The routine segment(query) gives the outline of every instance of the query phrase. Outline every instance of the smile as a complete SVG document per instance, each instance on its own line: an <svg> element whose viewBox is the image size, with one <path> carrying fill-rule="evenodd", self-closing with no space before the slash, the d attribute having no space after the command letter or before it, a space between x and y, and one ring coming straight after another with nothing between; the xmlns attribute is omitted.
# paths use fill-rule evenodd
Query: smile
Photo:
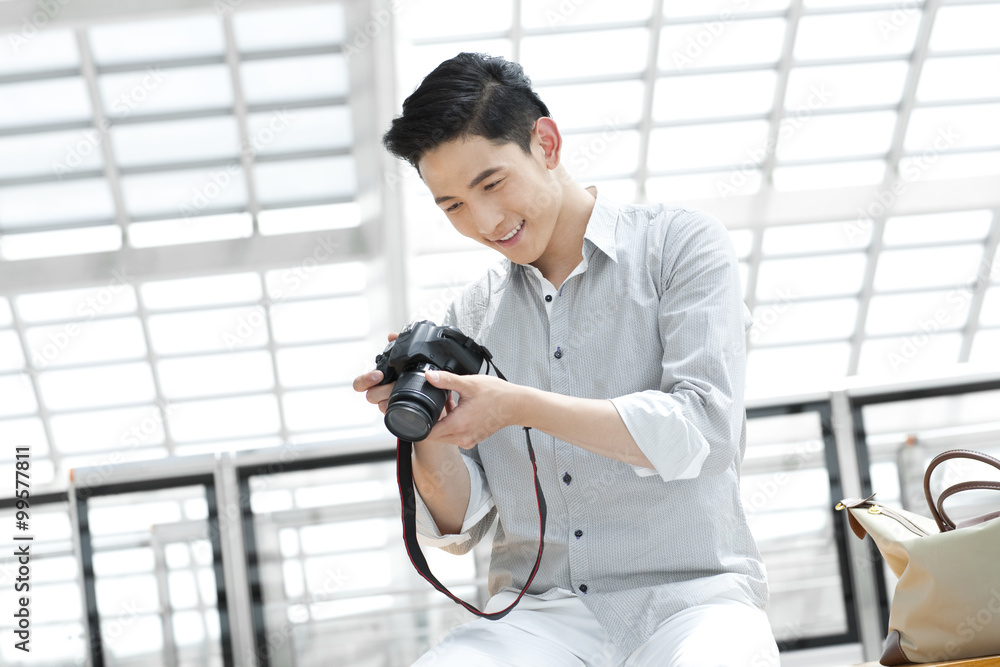
<svg viewBox="0 0 1000 667"><path fill-rule="evenodd" d="M512 230L505 236L497 240L499 242L503 242L507 241L511 239L520 231L524 224L523 220L517 227Z"/></svg>

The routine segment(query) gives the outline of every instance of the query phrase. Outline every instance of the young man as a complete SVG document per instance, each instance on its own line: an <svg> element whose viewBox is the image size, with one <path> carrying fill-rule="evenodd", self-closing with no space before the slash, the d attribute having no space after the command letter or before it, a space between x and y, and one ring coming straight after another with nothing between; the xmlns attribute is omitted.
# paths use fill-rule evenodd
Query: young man
<svg viewBox="0 0 1000 667"><path fill-rule="evenodd" d="M426 374L431 384L458 394L426 439L413 447L414 477L423 543L461 554L472 548L498 519L490 567L488 612L505 608L525 584L538 552L537 512L522 427L531 427L539 474L548 507L544 557L527 596L502 620L479 619L455 629L416 665L578 665L777 666L777 649L763 608L767 599L765 573L740 502L739 469L745 445L745 333L753 321L742 300L737 261L725 228L710 216L686 209L618 204L572 180L562 164L560 130L517 63L465 52L437 67L408 99L383 140L389 151L413 165L457 231L499 252L507 260L467 287L451 306L445 320L488 348L509 382L485 375ZM392 386L376 387L380 372L358 376L353 384L384 412Z"/></svg>

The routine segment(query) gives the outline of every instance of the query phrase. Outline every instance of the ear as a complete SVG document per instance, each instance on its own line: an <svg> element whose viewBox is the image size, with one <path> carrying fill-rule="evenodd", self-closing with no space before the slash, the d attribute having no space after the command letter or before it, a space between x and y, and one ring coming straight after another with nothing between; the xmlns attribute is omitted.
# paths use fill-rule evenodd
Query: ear
<svg viewBox="0 0 1000 667"><path fill-rule="evenodd" d="M548 117L541 117L536 122L533 129L532 138L533 143L537 143L541 147L543 159L548 169L554 169L560 164L562 143L558 128L554 120Z"/></svg>

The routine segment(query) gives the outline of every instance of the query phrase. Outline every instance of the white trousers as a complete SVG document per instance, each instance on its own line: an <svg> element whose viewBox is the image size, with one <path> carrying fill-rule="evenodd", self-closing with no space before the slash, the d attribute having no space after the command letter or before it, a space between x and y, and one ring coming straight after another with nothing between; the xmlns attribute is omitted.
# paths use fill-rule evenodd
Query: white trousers
<svg viewBox="0 0 1000 667"><path fill-rule="evenodd" d="M595 618L578 599L549 601L544 607L516 609L500 620L477 619L453 629L443 640L414 663L416 667L779 667L778 650L765 612L744 602L721 597L684 610L666 619L646 642L630 655L622 655L611 643Z"/></svg>

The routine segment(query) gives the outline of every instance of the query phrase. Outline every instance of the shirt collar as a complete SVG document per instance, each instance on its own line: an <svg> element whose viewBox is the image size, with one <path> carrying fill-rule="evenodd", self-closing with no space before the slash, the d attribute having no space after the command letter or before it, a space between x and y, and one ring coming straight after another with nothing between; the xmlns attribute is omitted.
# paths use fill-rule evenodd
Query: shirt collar
<svg viewBox="0 0 1000 667"><path fill-rule="evenodd" d="M583 240L588 240L611 259L617 263L615 234L619 213L619 207L617 203L611 200L598 191L596 195L596 201L587 225Z"/></svg>
<svg viewBox="0 0 1000 667"><path fill-rule="evenodd" d="M613 261L617 263L615 234L619 213L619 205L596 189L596 200L584 234L585 247L587 240L605 254ZM512 269L518 267L541 278L541 272L535 267L531 265L517 265L505 257L504 262L508 266L507 275L509 279ZM578 268L580 273L587 268L589 253L584 247L582 264ZM501 286L507 284L505 279Z"/></svg>

